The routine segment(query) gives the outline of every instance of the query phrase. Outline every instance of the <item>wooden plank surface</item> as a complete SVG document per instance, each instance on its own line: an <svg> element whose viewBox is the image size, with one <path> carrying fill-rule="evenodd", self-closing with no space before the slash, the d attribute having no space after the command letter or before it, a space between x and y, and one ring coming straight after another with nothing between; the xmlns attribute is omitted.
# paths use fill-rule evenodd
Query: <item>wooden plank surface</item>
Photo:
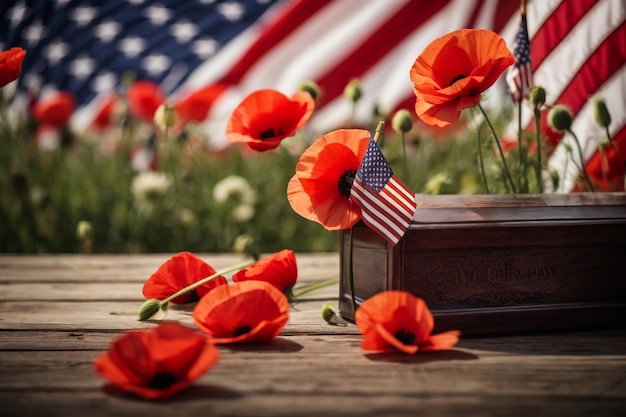
<svg viewBox="0 0 626 417"><path fill-rule="evenodd" d="M93 372L93 362L123 330L153 327L154 323L136 321L136 311L142 301L141 285L170 255L104 255L12 256L0 255L0 416L179 416L188 415L217 416L438 416L445 415L544 416L623 415L626 408L626 331L621 329L586 332L524 335L481 338L464 338L450 351L410 356L399 354L373 354L360 349L361 338L355 325L329 326L321 319L320 310L325 301L337 302L338 284L309 294L293 306L288 324L273 344L220 347L220 361L188 390L166 401L153 402L137 399L110 386ZM312 282L338 275L339 263L338 254L298 254L299 282ZM218 269L241 261L241 255L206 254L201 257ZM172 308L167 317L193 327L190 307Z"/></svg>

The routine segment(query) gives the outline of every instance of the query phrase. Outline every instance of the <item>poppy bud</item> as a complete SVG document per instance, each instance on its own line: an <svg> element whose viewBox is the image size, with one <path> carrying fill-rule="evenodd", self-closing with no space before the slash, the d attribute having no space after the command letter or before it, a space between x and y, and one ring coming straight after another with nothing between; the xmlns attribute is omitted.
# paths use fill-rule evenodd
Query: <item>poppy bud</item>
<svg viewBox="0 0 626 417"><path fill-rule="evenodd" d="M552 183L553 189L556 190L558 189L560 181L560 177L559 173L555 170L550 170L549 173Z"/></svg>
<svg viewBox="0 0 626 417"><path fill-rule="evenodd" d="M361 84L360 80L356 78L352 78L346 86L344 90L344 95L349 99L354 102L356 102L360 99L362 95L362 91Z"/></svg>
<svg viewBox="0 0 626 417"><path fill-rule="evenodd" d="M550 110L548 114L548 123L550 127L554 130L559 131L566 131L571 129L572 124L573 120L573 116L570 110L566 106L562 105L554 105Z"/></svg>
<svg viewBox="0 0 626 417"><path fill-rule="evenodd" d="M322 310L322 316L325 321L329 324L336 325L338 324L338 316L336 308L332 303L327 303L323 305Z"/></svg>
<svg viewBox="0 0 626 417"><path fill-rule="evenodd" d="M154 115L154 122L160 129L164 131L176 124L177 116L176 110L174 106L170 104L161 104L157 109Z"/></svg>
<svg viewBox="0 0 626 417"><path fill-rule="evenodd" d="M546 98L546 93L544 88L540 86L532 86L529 91L529 100L532 104L534 109L539 109L545 104Z"/></svg>
<svg viewBox="0 0 626 417"><path fill-rule="evenodd" d="M247 254L251 256L256 260L260 259L260 250L253 237L249 234L243 234L236 237L233 244L233 252L238 253L243 253Z"/></svg>
<svg viewBox="0 0 626 417"><path fill-rule="evenodd" d="M611 118L610 114L606 105L605 99L601 98L594 98L594 113L596 121L598 125L605 128L609 126L611 122Z"/></svg>
<svg viewBox="0 0 626 417"><path fill-rule="evenodd" d="M139 310L139 320L142 321L148 320L152 318L156 315L161 311L166 314L167 310L167 303L161 304L161 301L157 299L147 299L141 306Z"/></svg>
<svg viewBox="0 0 626 417"><path fill-rule="evenodd" d="M406 109L402 109L397 111L394 116L392 120L392 126L394 130L398 133L405 133L411 130L413 126L413 120L410 112Z"/></svg>
<svg viewBox="0 0 626 417"><path fill-rule="evenodd" d="M319 87L314 81L308 80L303 82L299 85L298 90L308 92L315 101L319 95L320 91Z"/></svg>
<svg viewBox="0 0 626 417"><path fill-rule="evenodd" d="M82 220L78 222L76 232L78 238L82 240L87 239L93 237L93 227L91 223L87 221L83 220Z"/></svg>

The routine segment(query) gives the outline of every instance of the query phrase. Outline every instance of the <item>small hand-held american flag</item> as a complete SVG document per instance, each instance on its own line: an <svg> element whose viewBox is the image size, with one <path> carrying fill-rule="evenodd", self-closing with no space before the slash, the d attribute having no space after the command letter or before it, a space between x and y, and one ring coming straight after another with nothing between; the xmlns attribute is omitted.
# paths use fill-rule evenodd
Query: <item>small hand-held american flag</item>
<svg viewBox="0 0 626 417"><path fill-rule="evenodd" d="M370 139L369 144L353 183L351 191L351 197L361 208L364 223L392 245L396 244L402 237L411 223L417 207L414 193L395 176L378 145L376 139L382 130L382 122L380 122L374 139Z"/></svg>
<svg viewBox="0 0 626 417"><path fill-rule="evenodd" d="M516 62L509 70L506 77L513 101L517 103L527 96L530 87L533 83L531 59L530 47L530 43L527 26L526 10L526 1L522 0L520 9L521 19L520 27L515 39L515 47L513 52Z"/></svg>

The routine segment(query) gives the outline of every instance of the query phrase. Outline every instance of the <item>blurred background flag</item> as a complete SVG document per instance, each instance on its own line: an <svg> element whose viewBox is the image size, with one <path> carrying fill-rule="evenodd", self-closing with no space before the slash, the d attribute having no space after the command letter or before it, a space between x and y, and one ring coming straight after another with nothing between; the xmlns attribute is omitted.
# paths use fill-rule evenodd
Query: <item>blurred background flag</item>
<svg viewBox="0 0 626 417"><path fill-rule="evenodd" d="M408 74L413 61L430 41L458 28L485 28L500 33L513 51L520 26L520 2L508 0L364 0L360 1L304 0L109 0L105 2L81 0L33 1L9 0L0 4L0 47L21 46L28 50L19 89L30 88L36 96L52 88L68 90L76 95L80 108L74 118L74 127L86 127L97 110L99 96L119 88L121 75L131 69L138 78L158 82L172 101L207 86L219 86L220 93L211 106L204 128L213 146L225 146L224 132L229 115L238 103L255 89L274 88L290 96L304 80L314 80L323 91L308 127L313 135L350 123L368 127L375 111L391 115L400 108L413 109L415 100ZM626 152L626 69L626 36L624 23L626 3L622 0L535 0L527 2L526 13L534 84L546 88L548 105L558 102L570 106L575 116L573 129L580 137L587 161L597 160L597 140L603 132L595 125L590 97L603 96L614 119L609 129L622 153ZM484 107L501 110L512 102L504 75L485 98ZM549 146L555 147L547 167L562 171L565 157L561 135L549 132ZM352 104L341 95L351 78L360 78L363 93L351 122ZM558 190L566 192L573 188L575 172L571 171ZM524 112L523 125L532 130L531 112ZM548 132L545 117L541 129ZM568 164L568 170L576 170L575 164Z"/></svg>
<svg viewBox="0 0 626 417"><path fill-rule="evenodd" d="M532 84L532 69L531 62L530 43L527 26L526 15L526 1L522 0L522 4L520 8L521 21L520 22L520 27L515 39L515 46L513 52L516 62L513 66L509 68L506 80L507 80L513 101L518 102L528 96L528 91Z"/></svg>
<svg viewBox="0 0 626 417"><path fill-rule="evenodd" d="M0 48L5 49L14 46L20 46L27 50L19 86L22 91L30 91L38 97L52 90L64 90L73 93L82 111L96 104L97 100L114 91L120 91L124 74L132 74L135 79L154 81L168 95L174 93L201 64L213 58L225 47L253 26L262 24L263 17L276 4L278 0L248 1L170 0L149 1L137 0L41 0L19 1L8 0L0 3Z"/></svg>

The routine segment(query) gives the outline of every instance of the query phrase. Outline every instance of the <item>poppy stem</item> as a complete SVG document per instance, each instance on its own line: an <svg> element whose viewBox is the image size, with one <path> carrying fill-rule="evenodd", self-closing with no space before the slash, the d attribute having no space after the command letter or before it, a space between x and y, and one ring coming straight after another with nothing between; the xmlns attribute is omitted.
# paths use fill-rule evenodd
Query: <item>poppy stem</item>
<svg viewBox="0 0 626 417"><path fill-rule="evenodd" d="M300 287L292 292L292 296L295 300L303 295L318 289L326 287L335 284L339 282L339 277L335 277L329 279Z"/></svg>
<svg viewBox="0 0 626 417"><path fill-rule="evenodd" d="M477 130L478 154L479 152L479 166L480 168L483 185L485 189L486 194L490 194L490 193L485 172L483 156L482 149L482 144L480 131L480 127L478 127Z"/></svg>
<svg viewBox="0 0 626 417"><path fill-rule="evenodd" d="M591 191L594 193L595 189L589 177L586 169L584 157L582 149L579 141L577 137L571 129L567 129L567 132L573 137L577 147L579 155L580 161L580 168L586 183Z"/></svg>
<svg viewBox="0 0 626 417"><path fill-rule="evenodd" d="M526 161L526 154L523 145L522 141L523 137L522 122L522 101L521 98L518 102L518 133L517 131L518 139L518 155L519 159L518 180L518 185L521 193L528 192L527 172Z"/></svg>
<svg viewBox="0 0 626 417"><path fill-rule="evenodd" d="M540 111L537 107L534 111L536 134L536 148L537 156L536 177L538 188L539 193L543 193L542 167L541 149L540 132L540 120L541 116Z"/></svg>
<svg viewBox="0 0 626 417"><path fill-rule="evenodd" d="M353 228L350 228L349 239L349 284L350 288L353 317L355 317L357 308L356 304L355 289L354 283L353 264Z"/></svg>
<svg viewBox="0 0 626 417"><path fill-rule="evenodd" d="M406 182L407 177L407 173L406 154L405 135L404 131L403 133L402 131L401 137L402 141L403 161L403 176L402 180Z"/></svg>
<svg viewBox="0 0 626 417"><path fill-rule="evenodd" d="M514 194L518 194L516 189L509 170L503 151L496 133L494 128L490 120L480 102L477 105L484 117L492 133L498 149L503 165L504 170L507 178L510 184L510 189Z"/></svg>
<svg viewBox="0 0 626 417"><path fill-rule="evenodd" d="M182 289L170 296L165 299L160 301L159 305L161 306L178 297L206 283L219 276L242 269L254 263L254 260L249 260L240 263L217 271L210 276L202 279Z"/></svg>

